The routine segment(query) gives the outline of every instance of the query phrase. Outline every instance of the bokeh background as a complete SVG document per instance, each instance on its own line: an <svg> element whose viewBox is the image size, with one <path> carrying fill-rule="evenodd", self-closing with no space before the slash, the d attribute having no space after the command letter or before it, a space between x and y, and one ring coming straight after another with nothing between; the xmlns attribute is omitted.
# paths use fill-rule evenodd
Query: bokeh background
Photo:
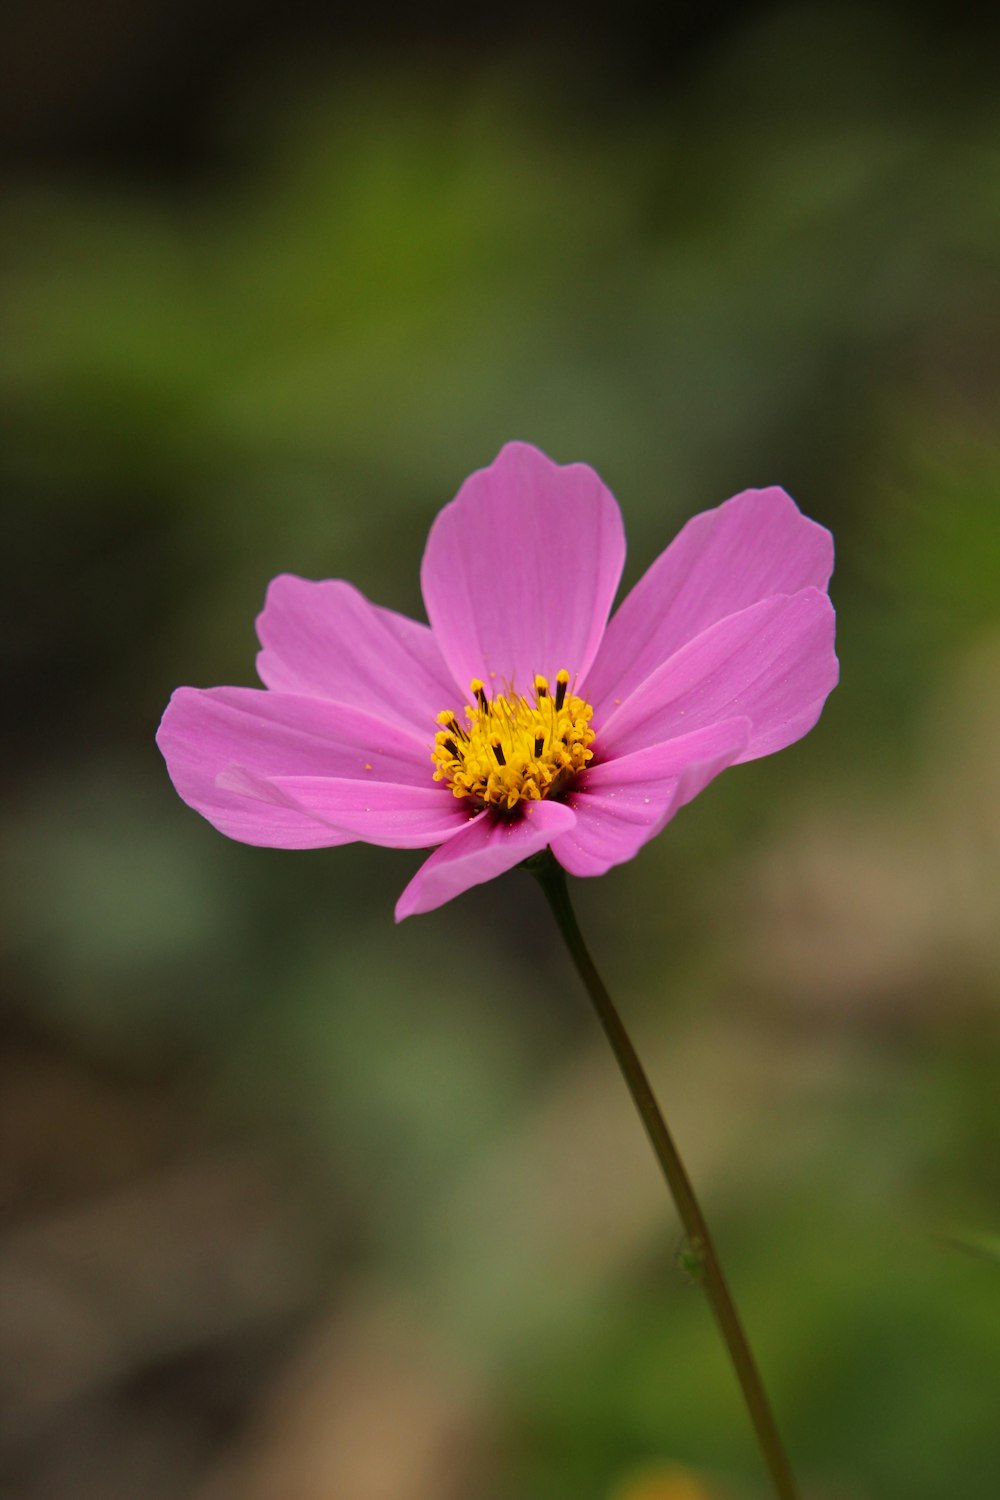
<svg viewBox="0 0 1000 1500"><path fill-rule="evenodd" d="M622 1086L528 877L517 873L396 929L392 904L420 856L358 847L295 855L231 845L178 802L152 743L173 686L253 682L253 619L273 573L350 577L375 600L419 615L418 558L435 510L511 436L597 467L623 504L633 581L689 516L748 486L780 482L836 533L842 683L813 734L779 757L727 773L632 864L575 889L582 922L647 1062L701 1190L803 1483L812 1500L918 1500L1000 1494L1000 1157L997 1107L1000 829L1000 107L995 87L996 32L955 5L624 6L587 21L575 7L391 7L348 15L315 3L15 0L0 20L0 93L5 125L0 222L3 639L8 664L0 1062L2 1494L26 1500L750 1500L767 1490L708 1310L676 1266L681 1234Z"/></svg>

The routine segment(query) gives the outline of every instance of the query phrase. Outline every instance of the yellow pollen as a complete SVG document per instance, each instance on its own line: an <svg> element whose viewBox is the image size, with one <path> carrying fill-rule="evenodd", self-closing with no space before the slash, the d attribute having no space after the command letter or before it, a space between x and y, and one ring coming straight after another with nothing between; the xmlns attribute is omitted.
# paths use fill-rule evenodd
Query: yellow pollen
<svg viewBox="0 0 1000 1500"><path fill-rule="evenodd" d="M473 703L465 705L461 715L445 709L436 716L439 727L431 754L435 766L434 780L448 782L455 796L469 798L479 807L490 805L511 811L521 800L540 800L558 793L592 760L591 706L569 690L570 672L563 670L557 674L555 695L550 694L548 679L538 674L534 679L534 703L511 689L490 699L481 680L470 682Z"/></svg>

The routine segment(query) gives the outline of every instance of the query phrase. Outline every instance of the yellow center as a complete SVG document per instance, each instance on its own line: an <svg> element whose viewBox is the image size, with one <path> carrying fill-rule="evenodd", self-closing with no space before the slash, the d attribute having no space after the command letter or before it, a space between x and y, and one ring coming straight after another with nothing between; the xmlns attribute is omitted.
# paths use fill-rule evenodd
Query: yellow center
<svg viewBox="0 0 1000 1500"><path fill-rule="evenodd" d="M522 800L539 800L559 792L591 760L594 733L589 724L593 710L588 703L568 691L571 676L564 669L557 674L555 694L550 694L548 681L540 675L534 678L534 703L513 691L488 699L483 682L474 678L470 685L475 703L464 706L464 719L446 709L437 716L439 728L432 751L435 780L448 782L455 797L467 797L480 807L488 805L511 810Z"/></svg>

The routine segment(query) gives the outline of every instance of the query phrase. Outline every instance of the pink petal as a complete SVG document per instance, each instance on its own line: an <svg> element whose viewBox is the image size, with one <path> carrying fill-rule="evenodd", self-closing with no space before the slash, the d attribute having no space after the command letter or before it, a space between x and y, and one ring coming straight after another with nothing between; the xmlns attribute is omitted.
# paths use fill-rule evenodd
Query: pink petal
<svg viewBox="0 0 1000 1500"><path fill-rule="evenodd" d="M588 678L586 696L596 709L609 706L605 700L623 700L651 673L690 640L720 620L775 594L792 594L811 586L825 590L833 565L833 542L829 531L805 517L782 488L744 491L717 508L692 518L631 591L610 622L594 667Z"/></svg>
<svg viewBox="0 0 1000 1500"><path fill-rule="evenodd" d="M463 693L472 678L528 691L537 672L552 678L563 667L577 677L587 672L600 642L624 562L624 531L617 503L594 471L582 463L561 467L530 445L514 442L504 447L492 465L471 475L433 522L423 561L422 586L429 619L449 667Z"/></svg>
<svg viewBox="0 0 1000 1500"><path fill-rule="evenodd" d="M568 801L578 817L576 825L553 841L553 853L570 873L582 876L601 875L614 865L632 858L647 841L660 832L678 811L739 757L747 744L752 724L745 718L734 718L589 768Z"/></svg>
<svg viewBox="0 0 1000 1500"><path fill-rule="evenodd" d="M753 724L750 740L738 760L750 760L775 752L803 736L818 720L824 701L838 680L838 665L834 650L834 612L827 595L807 588L792 596L778 595L721 621L695 638L651 675L598 729L594 749L601 760L631 752L724 719L747 716Z"/></svg>
<svg viewBox="0 0 1000 1500"><path fill-rule="evenodd" d="M270 782L292 805L353 838L384 847L425 848L441 843L468 825L470 818L468 801L455 798L450 791L438 785L420 787L368 780L333 779L322 777L278 777Z"/></svg>
<svg viewBox="0 0 1000 1500"><path fill-rule="evenodd" d="M553 802L526 802L521 817L510 822L488 811L481 814L428 858L403 892L396 906L397 922L412 915L433 910L475 885L485 882L507 871L548 845L557 836L573 826L577 818L569 807Z"/></svg>
<svg viewBox="0 0 1000 1500"><path fill-rule="evenodd" d="M256 623L263 649L256 660L260 678L270 689L324 698L366 709L386 721L417 727L433 738L436 712L455 703L454 685L429 628L392 611L373 605L351 584L338 580L314 582L283 574L270 583L264 609Z"/></svg>
<svg viewBox="0 0 1000 1500"><path fill-rule="evenodd" d="M173 693L156 738L179 796L225 834L246 843L288 848L309 848L348 842L355 836L319 823L302 808L291 805L270 779L284 775L345 777L426 787L432 772L428 741L359 710L317 699L261 690L225 687L205 690L182 688Z"/></svg>

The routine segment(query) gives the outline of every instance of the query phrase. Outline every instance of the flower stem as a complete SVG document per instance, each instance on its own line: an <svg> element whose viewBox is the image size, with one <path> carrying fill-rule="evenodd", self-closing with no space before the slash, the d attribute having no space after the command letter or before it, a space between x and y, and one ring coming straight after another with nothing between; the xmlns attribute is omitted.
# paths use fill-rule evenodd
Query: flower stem
<svg viewBox="0 0 1000 1500"><path fill-rule="evenodd" d="M782 1500L798 1500L798 1492L751 1349L744 1331L695 1192L642 1065L607 990L587 950L570 901L565 872L548 850L527 863L542 887L576 969L594 1005L646 1131L687 1234L694 1273L705 1290L734 1367L776 1495Z"/></svg>

